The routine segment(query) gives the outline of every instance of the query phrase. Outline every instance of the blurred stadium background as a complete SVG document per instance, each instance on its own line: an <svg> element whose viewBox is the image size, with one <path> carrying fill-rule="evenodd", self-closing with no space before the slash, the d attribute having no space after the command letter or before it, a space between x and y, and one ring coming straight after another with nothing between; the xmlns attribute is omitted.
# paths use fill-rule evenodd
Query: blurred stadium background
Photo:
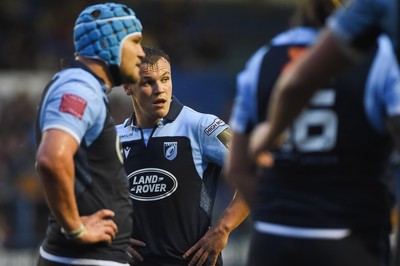
<svg viewBox="0 0 400 266"><path fill-rule="evenodd" d="M44 235L48 211L38 185L34 167L35 148L34 135L34 121L36 109L41 92L51 77L59 68L59 59L73 55L72 31L75 18L85 6L105 1L0 0L0 30L2 39L0 43L0 266L22 266L35 264L37 249ZM275 34L285 29L294 6L294 0L142 0L120 1L135 10L144 27L144 44L155 45L166 51L172 59L174 93L183 103L203 112L214 113L228 122L231 104L235 90L235 76L243 67L249 56L260 46L265 43ZM246 255L250 220L246 222L232 234L227 247L223 253L226 266L241 266ZM132 108L129 98L124 97L123 91L115 88L110 96L114 118L119 123L130 114ZM217 218L229 201L232 194L226 186L221 182L214 211Z"/></svg>

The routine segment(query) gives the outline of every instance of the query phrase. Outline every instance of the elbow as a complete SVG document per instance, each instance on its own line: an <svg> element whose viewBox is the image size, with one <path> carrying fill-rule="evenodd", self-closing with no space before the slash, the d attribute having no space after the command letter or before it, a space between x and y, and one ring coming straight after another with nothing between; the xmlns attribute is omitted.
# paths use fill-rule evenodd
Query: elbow
<svg viewBox="0 0 400 266"><path fill-rule="evenodd" d="M37 156L36 160L35 167L40 179L43 181L47 180L50 177L54 177L57 173L61 171L59 164L62 160L57 158L42 154L42 155Z"/></svg>
<svg viewBox="0 0 400 266"><path fill-rule="evenodd" d="M41 176L45 173L51 172L52 164L52 159L46 156L38 156L36 159L35 167L37 172L39 173L39 176Z"/></svg>

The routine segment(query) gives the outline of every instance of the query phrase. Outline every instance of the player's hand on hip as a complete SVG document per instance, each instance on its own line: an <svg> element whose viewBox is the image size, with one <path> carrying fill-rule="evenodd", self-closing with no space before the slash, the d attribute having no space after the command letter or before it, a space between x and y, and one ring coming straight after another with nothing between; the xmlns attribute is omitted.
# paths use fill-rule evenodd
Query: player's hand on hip
<svg viewBox="0 0 400 266"><path fill-rule="evenodd" d="M141 241L136 239L130 238L129 243L130 241L130 245L127 250L127 251L131 258L130 257L129 263L131 266L140 265L141 261L142 263L144 259L143 257L139 252L138 250L146 245L145 243Z"/></svg>
<svg viewBox="0 0 400 266"><path fill-rule="evenodd" d="M102 209L91 215L87 216L81 216L81 219L85 227L83 234L77 240L78 242L88 244L92 243L105 242L110 244L117 234L118 230L117 226L111 218L116 214L112 211L107 209Z"/></svg>
<svg viewBox="0 0 400 266"><path fill-rule="evenodd" d="M223 248L226 246L229 234L222 230L221 230L215 226L210 228L204 236L183 255L183 258L189 258L194 253L193 257L188 265L191 266L200 266L204 265L209 266L214 266L216 263L219 255Z"/></svg>

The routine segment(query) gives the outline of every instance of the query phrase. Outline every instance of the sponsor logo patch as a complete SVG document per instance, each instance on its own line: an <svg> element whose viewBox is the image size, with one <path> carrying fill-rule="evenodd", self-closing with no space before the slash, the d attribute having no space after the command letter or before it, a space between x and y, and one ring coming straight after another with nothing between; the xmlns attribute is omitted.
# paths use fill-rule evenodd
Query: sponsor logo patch
<svg viewBox="0 0 400 266"><path fill-rule="evenodd" d="M211 135L218 127L225 125L225 122L222 120L218 118L216 119L208 126L207 127L204 131L207 135Z"/></svg>
<svg viewBox="0 0 400 266"><path fill-rule="evenodd" d="M135 200L142 201L154 201L162 199L167 197L171 195L177 190L178 184L176 177L167 171L157 168L144 168L131 173L128 177L130 188L130 197Z"/></svg>
<svg viewBox="0 0 400 266"><path fill-rule="evenodd" d="M178 143L176 142L164 142L164 157L170 161L176 158L177 154L177 147Z"/></svg>
<svg viewBox="0 0 400 266"><path fill-rule="evenodd" d="M87 103L84 99L76 95L72 94L63 94L59 110L62 112L68 113L73 115L79 119L82 119L83 114L85 110Z"/></svg>
<svg viewBox="0 0 400 266"><path fill-rule="evenodd" d="M226 128L217 135L217 139L228 149L230 148L232 132L231 132L230 128Z"/></svg>
<svg viewBox="0 0 400 266"><path fill-rule="evenodd" d="M133 132L131 132L129 133L120 135L120 139L125 139L133 136Z"/></svg>

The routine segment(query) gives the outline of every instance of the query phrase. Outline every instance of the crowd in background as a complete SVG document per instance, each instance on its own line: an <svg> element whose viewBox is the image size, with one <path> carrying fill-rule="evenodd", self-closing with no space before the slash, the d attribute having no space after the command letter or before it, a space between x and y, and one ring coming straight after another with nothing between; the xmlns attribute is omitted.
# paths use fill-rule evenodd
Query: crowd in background
<svg viewBox="0 0 400 266"><path fill-rule="evenodd" d="M120 1L133 8L140 18L144 27L144 44L149 44L161 47L169 53L174 63L195 71L199 71L215 66L223 66L231 71L239 70L246 58L254 47L263 43L272 35L285 28L287 19L292 9L290 6L278 6L274 3L279 1L258 0L248 1L194 1L172 0L128 1ZM58 66L59 58L73 55L73 45L71 36L76 15L81 10L87 5L104 1L83 0L79 1L25 0L16 1L11 0L1 0L0 5L0 30L3 40L0 44L0 69L53 69Z"/></svg>
<svg viewBox="0 0 400 266"><path fill-rule="evenodd" d="M34 120L36 109L35 102L25 94L16 94L6 102L2 102L0 110L0 209L0 244L8 248L19 247L23 248L37 245L39 234L43 234L45 218L42 214L46 211L44 203L34 171L35 149L36 149L34 137Z"/></svg>
<svg viewBox="0 0 400 266"><path fill-rule="evenodd" d="M235 77L254 48L267 41L269 37L285 28L287 19L293 7L288 6L277 6L266 1L154 1L119 1L132 7L140 18L144 26L144 43L160 47L169 53L173 63L174 86L176 95L186 104L200 111L216 114L227 121L234 92ZM23 93L15 93L4 99L0 99L0 247L16 249L21 248L36 248L43 238L48 211L41 193L34 167L36 146L34 120L39 97L33 97ZM0 44L0 71L6 73L17 70L47 70L53 72L58 69L60 58L73 56L72 27L77 13L86 6L97 1L4 0L0 2L0 30L2 37ZM121 99L122 92L113 92L115 96L111 102L114 116L118 123L127 115L130 109L130 103ZM24 82L22 74L18 79L28 92L31 88L30 84ZM221 201L229 198L222 189L218 196ZM3 85L0 81L0 90L4 90Z"/></svg>

